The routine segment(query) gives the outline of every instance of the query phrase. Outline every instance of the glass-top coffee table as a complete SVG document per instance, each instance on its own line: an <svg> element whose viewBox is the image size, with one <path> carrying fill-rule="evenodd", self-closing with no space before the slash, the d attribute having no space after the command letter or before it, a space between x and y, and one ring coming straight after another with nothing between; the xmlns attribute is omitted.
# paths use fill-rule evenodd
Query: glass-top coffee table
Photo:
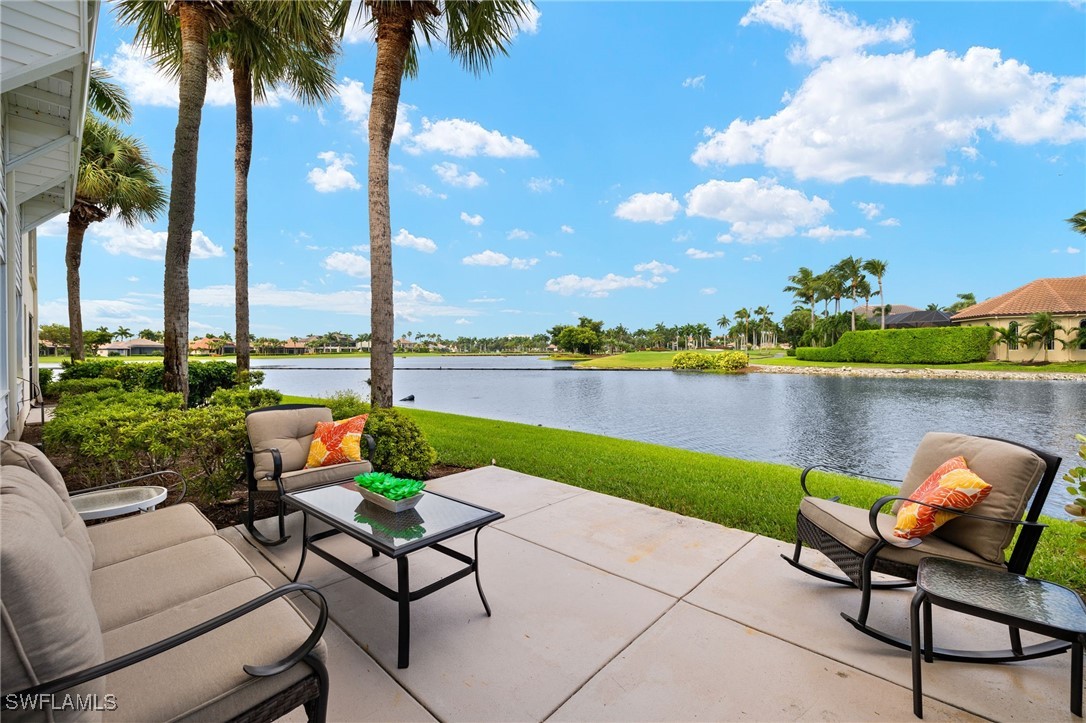
<svg viewBox="0 0 1086 723"><path fill-rule="evenodd" d="M283 497L287 505L303 511L303 546L301 558L294 580L298 579L310 551L397 603L399 609L398 668L407 668L409 663L410 619L410 602L426 596L466 576L474 574L478 591L487 615L492 613L482 589L478 573L478 534L483 527L505 516L501 513L434 492L424 491L422 499L413 509L394 513L364 500L356 483L350 481L287 494ZM397 565L397 589L393 590L313 543L338 534L345 534L370 547L374 556L382 553L394 559ZM461 569L416 591L410 590L408 558L410 553L427 548L440 552L465 564ZM475 530L474 557L470 557L439 543L470 530ZM310 515L333 528L313 535L307 534Z"/></svg>

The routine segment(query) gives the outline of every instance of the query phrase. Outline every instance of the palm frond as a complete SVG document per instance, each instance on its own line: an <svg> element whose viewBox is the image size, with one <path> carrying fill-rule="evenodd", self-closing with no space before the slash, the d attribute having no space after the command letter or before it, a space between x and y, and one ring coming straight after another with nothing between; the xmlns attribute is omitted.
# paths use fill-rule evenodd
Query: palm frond
<svg viewBox="0 0 1086 723"><path fill-rule="evenodd" d="M117 122L130 122L132 115L132 108L121 86L108 80L111 76L105 68L97 66L91 68L88 92L88 104L92 110L110 120Z"/></svg>
<svg viewBox="0 0 1086 723"><path fill-rule="evenodd" d="M477 75L490 68L497 54L507 55L509 45L516 35L521 23L530 17L530 9L535 4L518 0L491 0L483 3L476 0L445 0L443 12L446 29L446 38L450 54L459 60L464 68Z"/></svg>
<svg viewBox="0 0 1086 723"><path fill-rule="evenodd" d="M81 202L95 206L106 216L116 213L127 225L145 219L152 219L165 209L167 204L166 192L157 175L158 167L150 161L146 146L138 138L125 134L108 122L93 116L88 116L85 122L76 195Z"/></svg>
<svg viewBox="0 0 1086 723"><path fill-rule="evenodd" d="M1086 234L1086 210L1082 210L1066 220L1071 226L1074 231L1081 234Z"/></svg>

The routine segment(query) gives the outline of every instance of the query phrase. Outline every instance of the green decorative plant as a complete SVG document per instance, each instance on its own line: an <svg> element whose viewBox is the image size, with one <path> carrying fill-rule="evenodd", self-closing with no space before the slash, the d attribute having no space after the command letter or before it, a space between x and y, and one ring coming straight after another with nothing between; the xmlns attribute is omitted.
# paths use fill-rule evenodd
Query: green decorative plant
<svg viewBox="0 0 1086 723"><path fill-rule="evenodd" d="M1072 503L1065 505L1066 512L1071 515L1076 525L1086 528L1086 466L1079 465L1069 470L1062 478L1071 484L1066 489L1074 498ZM1079 444L1078 455L1086 463L1086 435L1076 434ZM1086 529L1079 533L1079 554L1086 559Z"/></svg>
<svg viewBox="0 0 1086 723"><path fill-rule="evenodd" d="M411 497L421 492L425 488L425 483L419 480L397 478L391 474L384 472L370 472L355 477L355 481L359 486L393 501L397 501Z"/></svg>
<svg viewBox="0 0 1086 723"><path fill-rule="evenodd" d="M371 412L364 431L375 439L376 448L371 461L376 469L383 470L398 476L419 479L425 477L437 458L437 454L413 420L395 409L375 409Z"/></svg>

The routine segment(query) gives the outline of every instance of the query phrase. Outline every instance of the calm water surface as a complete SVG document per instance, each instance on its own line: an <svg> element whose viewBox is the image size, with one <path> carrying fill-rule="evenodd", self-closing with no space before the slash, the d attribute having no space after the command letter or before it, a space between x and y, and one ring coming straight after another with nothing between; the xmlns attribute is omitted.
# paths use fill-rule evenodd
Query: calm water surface
<svg viewBox="0 0 1086 723"><path fill-rule="evenodd" d="M1086 382L918 379L815 376L788 374L706 375L694 373L571 370L570 364L529 357L414 357L396 359L394 399L414 395L416 401L397 405L594 433L746 459L805 465L822 461L884 477L901 479L922 436L929 431L951 431L1008 438L1044 449L1065 458L1061 474L1078 458L1073 435L1086 429ZM265 386L293 395L323 396L344 388L368 395L369 359L254 360L253 366L266 372ZM1049 515L1065 517L1062 507L1070 498L1061 479L1057 479L1045 509Z"/></svg>

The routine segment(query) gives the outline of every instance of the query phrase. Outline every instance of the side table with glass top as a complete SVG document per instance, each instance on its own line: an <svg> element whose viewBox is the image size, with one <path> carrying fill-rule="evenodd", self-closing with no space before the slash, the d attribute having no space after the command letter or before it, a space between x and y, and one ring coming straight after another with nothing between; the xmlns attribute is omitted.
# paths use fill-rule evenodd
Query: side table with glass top
<svg viewBox="0 0 1086 723"><path fill-rule="evenodd" d="M1071 682L1070 709L1077 717L1082 717L1083 684L1083 652L1086 641L1086 605L1077 593L1060 585L1011 573L942 558L928 557L920 562L917 577L917 591L910 607L910 623L914 714L922 719L921 655L929 664L934 660L931 609L934 605L1009 626L1015 652L1021 651L1020 629L1071 643ZM923 610L923 646L921 642L920 614Z"/></svg>
<svg viewBox="0 0 1086 723"><path fill-rule="evenodd" d="M474 574L478 592L487 616L491 616L491 609L483 592L478 572L478 535L483 527L504 517L502 513L427 490L414 508L395 513L365 500L356 484L350 481L286 494L283 499L286 504L303 512L303 543L301 559L293 581L298 581L308 552L312 552L398 604L398 668L407 668L409 664L410 630L410 602L429 595L464 577ZM397 562L397 588L393 590L315 544L319 541L338 534L344 534L371 548L374 555L385 554ZM418 590L410 590L408 554L423 549L433 549L465 565L450 574ZM474 556L469 556L441 544L444 540L474 530ZM332 528L310 536L308 529L310 516Z"/></svg>
<svg viewBox="0 0 1086 723"><path fill-rule="evenodd" d="M136 487L121 487L93 491L82 494L75 494L70 497L71 503L84 521L110 518L137 512L152 511L167 498L167 488L160 486L138 486Z"/></svg>

